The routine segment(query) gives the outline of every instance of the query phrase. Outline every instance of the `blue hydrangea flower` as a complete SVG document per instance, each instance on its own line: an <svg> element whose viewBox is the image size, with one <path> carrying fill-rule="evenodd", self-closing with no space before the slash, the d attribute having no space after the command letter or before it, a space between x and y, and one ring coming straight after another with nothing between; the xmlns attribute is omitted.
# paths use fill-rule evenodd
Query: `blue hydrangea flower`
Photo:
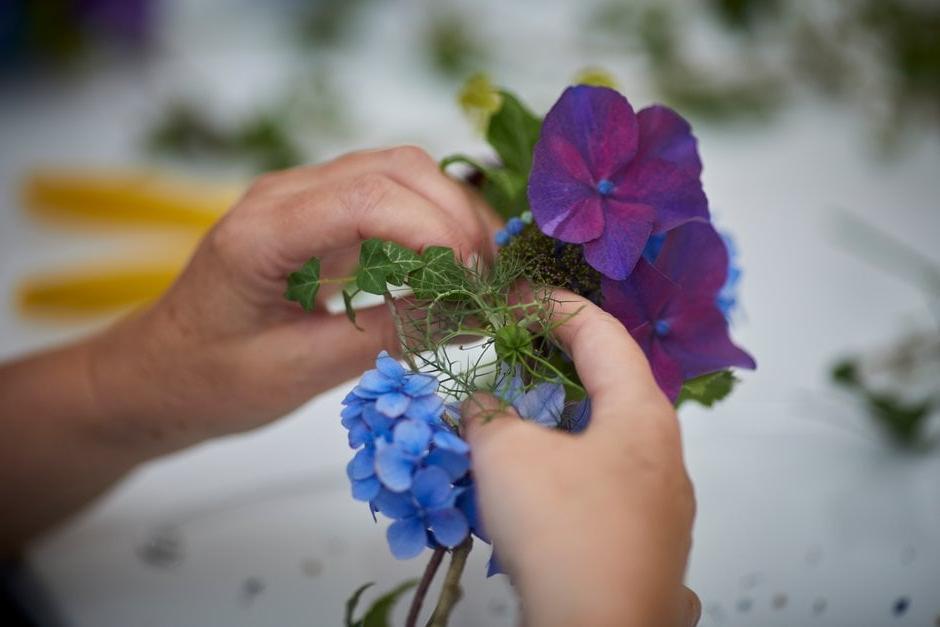
<svg viewBox="0 0 940 627"><path fill-rule="evenodd" d="M387 532L387 540L392 553L398 559L410 559L422 552L424 547L438 545L452 549L463 542L469 534L470 527L464 512L455 506L456 500L464 489L452 486L452 480L446 472L437 466L422 469L415 473L410 490L406 492L394 492L383 489L373 502L376 509L394 520Z"/></svg>
<svg viewBox="0 0 940 627"><path fill-rule="evenodd" d="M413 557L424 545L454 547L465 539L471 527L464 510L470 511L465 503L458 507L455 501L471 487L469 445L455 433L444 419L445 403L437 393L438 382L435 378L406 370L383 351L376 360L376 369L365 373L358 384L343 401L342 424L347 428L349 445L357 451L347 466L353 498L369 502L372 513L380 512L395 520L388 534L389 544L395 557ZM451 408L448 421L454 422L460 413ZM423 525L420 548L417 541L419 525Z"/></svg>
<svg viewBox="0 0 940 627"><path fill-rule="evenodd" d="M738 305L738 286L742 273L738 260L738 250L733 238L729 232L720 232L721 238L727 250L728 256L728 268L726 280L720 289L716 297L716 304L729 322Z"/></svg>

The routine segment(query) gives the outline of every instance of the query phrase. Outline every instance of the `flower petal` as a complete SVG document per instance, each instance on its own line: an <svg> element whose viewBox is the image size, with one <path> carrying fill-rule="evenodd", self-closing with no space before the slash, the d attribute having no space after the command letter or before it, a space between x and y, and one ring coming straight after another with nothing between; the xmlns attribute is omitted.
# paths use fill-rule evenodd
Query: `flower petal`
<svg viewBox="0 0 940 627"><path fill-rule="evenodd" d="M436 431L433 437L433 441L436 446L442 449L451 451L455 453L464 455L470 452L470 446L464 439L449 431Z"/></svg>
<svg viewBox="0 0 940 627"><path fill-rule="evenodd" d="M514 403L515 408L521 417L546 427L557 427L564 405L565 393L563 385L559 383L542 382L535 386Z"/></svg>
<svg viewBox="0 0 940 627"><path fill-rule="evenodd" d="M503 401L511 404L520 399L524 393L523 387L524 387L521 375L521 366L516 366L514 370L504 362L500 362L499 370L493 392L496 397Z"/></svg>
<svg viewBox="0 0 940 627"><path fill-rule="evenodd" d="M649 263L641 259L628 279L621 281L616 281L606 278L602 278L603 308L621 321L631 334L645 324L654 322L662 316L668 303L677 298L680 288Z"/></svg>
<svg viewBox="0 0 940 627"><path fill-rule="evenodd" d="M378 370L369 370L364 373L361 378L357 387L362 391L380 394L392 391L397 390L398 386L397 380L391 379L383 374Z"/></svg>
<svg viewBox="0 0 940 627"><path fill-rule="evenodd" d="M418 555L424 550L427 542L427 535L423 521L417 517L413 517L394 521L387 530L387 540L392 554L398 559L409 559Z"/></svg>
<svg viewBox="0 0 940 627"><path fill-rule="evenodd" d="M495 546L488 561L487 572L487 577L489 577L500 574L505 574L506 572L499 559L496 552Z"/></svg>
<svg viewBox="0 0 940 627"><path fill-rule="evenodd" d="M639 161L657 158L671 162L697 176L702 172L702 166L697 147L697 143L689 123L672 109L661 105L654 105L638 112L637 117L639 132L639 147L634 160Z"/></svg>
<svg viewBox="0 0 940 627"><path fill-rule="evenodd" d="M490 541L483 525L482 517L480 516L475 485L471 482L467 489L459 495L456 505L464 514L472 532L486 542Z"/></svg>
<svg viewBox="0 0 940 627"><path fill-rule="evenodd" d="M376 408L374 403L365 406L362 415L362 419L376 437L390 435L392 427L395 423L394 419L380 413Z"/></svg>
<svg viewBox="0 0 940 627"><path fill-rule="evenodd" d="M653 209L647 205L607 200L606 224L603 234L598 238L584 245L584 255L587 263L607 277L616 280L625 279L633 270L642 253L652 231L654 218Z"/></svg>
<svg viewBox="0 0 940 627"><path fill-rule="evenodd" d="M435 394L414 398L411 402L405 412L405 417L418 420L421 420L430 424L439 423L444 404L443 399Z"/></svg>
<svg viewBox="0 0 940 627"><path fill-rule="evenodd" d="M681 389L683 381L682 370L679 362L666 352L659 342L654 341L649 355L650 365L658 385L671 401L675 402Z"/></svg>
<svg viewBox="0 0 940 627"><path fill-rule="evenodd" d="M664 160L658 159L632 164L614 180L616 188L615 198L623 203L646 204L655 210L653 232L658 233L670 230L694 218L708 219L709 215L707 198L704 193L700 179L688 171ZM605 213L605 219L609 220L609 215Z"/></svg>
<svg viewBox="0 0 940 627"><path fill-rule="evenodd" d="M357 419L349 428L348 434L347 434L349 446L354 449L372 441L372 433L363 421Z"/></svg>
<svg viewBox="0 0 940 627"><path fill-rule="evenodd" d="M682 288L685 294L691 296L701 295L706 299L714 298L725 283L728 272L729 258L726 246L722 238L709 222L699 219L695 219L667 232L661 249L653 265Z"/></svg>
<svg viewBox="0 0 940 627"><path fill-rule="evenodd" d="M567 430L572 433L581 433L587 428L590 422L591 414L591 403L589 397L565 407L564 420Z"/></svg>
<svg viewBox="0 0 940 627"><path fill-rule="evenodd" d="M469 526L465 515L457 508L452 507L430 511L427 515L427 522L436 541L447 548L452 548L458 545L466 539L469 533Z"/></svg>
<svg viewBox="0 0 940 627"><path fill-rule="evenodd" d="M398 493L382 488L372 501L374 508L386 516L393 519L398 519L411 517L417 515L417 510L415 506L410 492L404 492Z"/></svg>
<svg viewBox="0 0 940 627"><path fill-rule="evenodd" d="M729 367L737 367L751 369L757 368L754 359L746 352L734 344L731 340L727 321L712 300L681 304L683 308L672 320L670 334L663 339L663 346L675 360L680 363L683 377L689 379Z"/></svg>
<svg viewBox="0 0 940 627"><path fill-rule="evenodd" d="M370 501L378 495L381 489L381 484L378 479L373 476L365 479L352 481L351 484L352 497L356 500L363 501Z"/></svg>
<svg viewBox="0 0 940 627"><path fill-rule="evenodd" d="M418 420L406 419L400 421L396 426L393 432L393 439L397 447L409 455L415 457L421 455L427 448L430 442L432 435L430 427L425 422Z"/></svg>
<svg viewBox="0 0 940 627"><path fill-rule="evenodd" d="M438 385L437 379L426 374L410 373L405 376L402 391L412 397L419 397L433 394L437 391Z"/></svg>
<svg viewBox="0 0 940 627"><path fill-rule="evenodd" d="M346 469L349 479L354 480L361 480L375 475L375 452L373 447L365 447L357 452L348 464Z"/></svg>
<svg viewBox="0 0 940 627"><path fill-rule="evenodd" d="M404 453L398 446L389 445L382 448L377 452L375 465L376 473L382 483L390 490L397 492L402 492L412 487L413 476L416 464L415 458Z"/></svg>
<svg viewBox="0 0 940 627"><path fill-rule="evenodd" d="M429 466L439 467L445 471L451 481L456 481L462 478L466 474L469 469L470 463L469 457L455 452L443 449L433 449L425 459L425 463Z"/></svg>
<svg viewBox="0 0 940 627"><path fill-rule="evenodd" d="M400 380L407 372L402 365L385 351L381 351L376 360L376 367L378 371L386 377L394 381Z"/></svg>
<svg viewBox="0 0 940 627"><path fill-rule="evenodd" d="M379 396L376 401L375 406L378 412L390 418L396 418L405 413L411 401L410 397L400 392L387 392Z"/></svg>
<svg viewBox="0 0 940 627"><path fill-rule="evenodd" d="M431 466L415 472L412 488L412 494L419 505L428 510L451 506L453 498L451 480L447 473L442 469L436 466Z"/></svg>

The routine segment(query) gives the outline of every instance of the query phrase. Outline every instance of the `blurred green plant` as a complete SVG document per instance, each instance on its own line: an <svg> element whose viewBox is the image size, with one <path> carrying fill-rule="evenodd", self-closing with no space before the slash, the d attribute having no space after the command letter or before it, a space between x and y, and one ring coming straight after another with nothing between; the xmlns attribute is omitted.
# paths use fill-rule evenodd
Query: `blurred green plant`
<svg viewBox="0 0 940 627"><path fill-rule="evenodd" d="M435 6L428 11L429 17L425 32L425 48L431 67L439 74L450 79L459 79L474 71L479 71L485 66L486 56L485 48L474 28L475 21L452 9Z"/></svg>

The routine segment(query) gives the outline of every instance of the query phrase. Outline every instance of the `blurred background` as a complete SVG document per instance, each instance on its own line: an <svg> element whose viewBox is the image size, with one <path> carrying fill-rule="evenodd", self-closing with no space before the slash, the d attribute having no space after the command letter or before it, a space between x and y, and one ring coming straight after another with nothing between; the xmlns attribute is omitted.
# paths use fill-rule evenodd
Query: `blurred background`
<svg viewBox="0 0 940 627"><path fill-rule="evenodd" d="M693 121L705 165L704 182L718 226L733 233L743 274L733 334L760 362L729 401L711 409L682 408L686 454L700 504L688 583L704 600L703 625L940 625L940 456L937 451L940 362L940 6L935 0L518 0L514 2L418 0L7 0L0 4L0 354L5 359L89 333L164 290L180 268L200 235L260 171L331 158L349 150L403 143L419 144L438 158L457 151L485 157L488 150L457 96L468 77L480 71L543 114L569 83L587 74L613 81L637 108L663 101ZM201 446L147 466L31 553L32 592L50 625L332 625L340 622L343 602L360 583L375 580L383 590L422 571L422 561L394 562L365 506L348 498L344 469L349 454L337 416L341 390L322 395L275 426ZM465 577L468 593L455 614L456 625L513 625L518 610L504 578L484 579L485 550L476 550Z"/></svg>

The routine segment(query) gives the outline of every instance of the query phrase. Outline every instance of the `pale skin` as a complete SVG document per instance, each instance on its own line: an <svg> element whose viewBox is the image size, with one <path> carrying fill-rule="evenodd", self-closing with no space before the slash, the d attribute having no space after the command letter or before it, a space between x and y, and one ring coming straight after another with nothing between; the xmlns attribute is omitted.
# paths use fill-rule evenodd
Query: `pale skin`
<svg viewBox="0 0 940 627"><path fill-rule="evenodd" d="M322 259L322 276L344 277L354 264L359 241L372 237L392 240L417 251L431 245L452 246L461 260L492 256L493 217L473 192L441 173L432 158L415 147L353 153L322 165L263 175L203 239L182 275L160 300L130 315L102 333L70 345L0 365L0 502L5 503L0 529L0 554L11 554L95 499L141 463L213 438L266 425L316 395L367 370L379 351L397 349L393 320L386 306L359 311L359 332L342 316L320 309L310 315L283 298L286 276L313 256ZM594 402L594 423L583 436L573 437L504 417L468 428L486 523L517 585L530 625L694 625L695 607L681 585L689 548L694 499L682 462L675 414L655 385L642 354L621 326L599 310L587 307L558 330L559 341L568 346ZM323 288L321 302L335 289Z"/></svg>

